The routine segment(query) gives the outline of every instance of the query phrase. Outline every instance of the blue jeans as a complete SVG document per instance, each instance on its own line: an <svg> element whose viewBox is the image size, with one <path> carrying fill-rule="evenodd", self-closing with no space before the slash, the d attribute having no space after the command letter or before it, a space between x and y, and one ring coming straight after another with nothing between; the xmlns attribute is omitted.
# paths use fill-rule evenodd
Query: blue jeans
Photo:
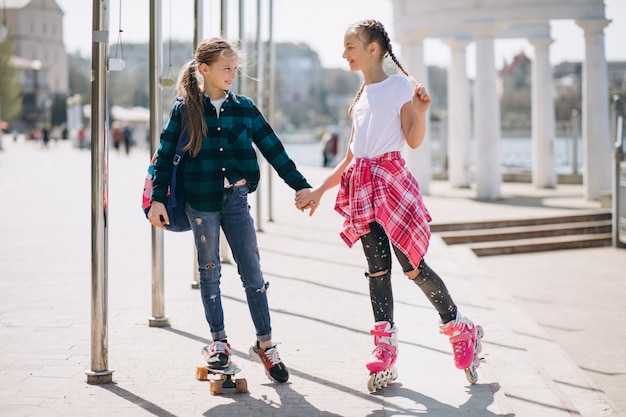
<svg viewBox="0 0 626 417"><path fill-rule="evenodd" d="M199 211L187 205L186 212L193 232L198 255L200 290L206 318L209 325L213 340L221 340L227 337L224 326L224 317L220 289L221 269L219 248L220 226L224 232L232 252L246 294L248 307L256 330L257 340L262 341L271 340L271 329L268 303L266 291L267 287L262 274L255 230L253 220L249 212L248 197L249 187L245 184L224 190L222 211L208 212Z"/></svg>

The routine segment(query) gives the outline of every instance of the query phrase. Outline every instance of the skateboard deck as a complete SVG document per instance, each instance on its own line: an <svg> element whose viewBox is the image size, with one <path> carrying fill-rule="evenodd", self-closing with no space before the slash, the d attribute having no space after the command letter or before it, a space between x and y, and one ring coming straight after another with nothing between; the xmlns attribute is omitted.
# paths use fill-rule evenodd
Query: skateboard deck
<svg viewBox="0 0 626 417"><path fill-rule="evenodd" d="M233 364L231 364L226 367L221 369L212 369L205 366L197 366L196 371L196 378L201 381L210 380L210 390L212 395L219 395L228 392L243 393L247 392L247 381L243 378L235 378L234 375L242 370L239 367ZM208 375L215 376L217 378L213 378Z"/></svg>

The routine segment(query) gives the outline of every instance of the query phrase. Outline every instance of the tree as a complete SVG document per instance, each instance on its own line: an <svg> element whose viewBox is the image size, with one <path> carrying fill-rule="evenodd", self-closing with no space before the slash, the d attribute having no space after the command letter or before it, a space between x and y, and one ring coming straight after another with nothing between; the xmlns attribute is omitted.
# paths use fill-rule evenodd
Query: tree
<svg viewBox="0 0 626 417"><path fill-rule="evenodd" d="M69 81L70 95L79 94L83 97L84 103L87 103L91 101L90 60L82 57L78 52L69 56Z"/></svg>
<svg viewBox="0 0 626 417"><path fill-rule="evenodd" d="M16 70L10 64L10 58L13 51L13 45L9 34L4 42L0 42L0 116L2 120L11 120L18 116L21 112L21 101L20 96L21 92L16 81Z"/></svg>
<svg viewBox="0 0 626 417"><path fill-rule="evenodd" d="M52 98L50 113L50 122L52 126L58 126L62 124L67 122L67 104L66 106L67 99L67 95L59 93L55 93Z"/></svg>

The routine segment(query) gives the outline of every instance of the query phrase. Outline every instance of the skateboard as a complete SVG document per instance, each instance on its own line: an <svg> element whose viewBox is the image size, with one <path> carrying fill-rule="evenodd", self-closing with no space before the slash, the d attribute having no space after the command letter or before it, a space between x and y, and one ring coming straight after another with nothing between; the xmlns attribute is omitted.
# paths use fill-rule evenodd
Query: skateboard
<svg viewBox="0 0 626 417"><path fill-rule="evenodd" d="M243 378L235 378L234 375L242 370L239 367L231 363L227 367L220 369L212 369L205 366L197 366L196 371L196 378L201 381L210 380L210 391L212 395L220 395L226 392L244 393L247 392L247 381ZM218 378L210 378L209 375L216 375Z"/></svg>

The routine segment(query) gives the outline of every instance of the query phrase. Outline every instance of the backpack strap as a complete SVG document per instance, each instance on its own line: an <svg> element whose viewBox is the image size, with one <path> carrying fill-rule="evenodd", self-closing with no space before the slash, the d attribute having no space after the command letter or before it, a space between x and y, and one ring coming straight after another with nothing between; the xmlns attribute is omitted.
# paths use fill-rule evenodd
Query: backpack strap
<svg viewBox="0 0 626 417"><path fill-rule="evenodd" d="M176 207L177 203L176 200L177 172L179 165L183 158L185 153L185 148L189 142L189 137L188 130L184 126L185 125L184 120L185 116L184 107L184 97L177 97L177 101L181 102L181 111L183 129L180 135L178 140L175 154L173 160L173 165L171 178L170 183L170 203L172 207Z"/></svg>
<svg viewBox="0 0 626 417"><path fill-rule="evenodd" d="M185 125L185 121L186 115L185 116L184 98L179 96L175 99L180 103L181 117L181 125L183 129L179 137L173 162L174 165L178 165L183 157L185 152L184 149L190 141L188 131Z"/></svg>

